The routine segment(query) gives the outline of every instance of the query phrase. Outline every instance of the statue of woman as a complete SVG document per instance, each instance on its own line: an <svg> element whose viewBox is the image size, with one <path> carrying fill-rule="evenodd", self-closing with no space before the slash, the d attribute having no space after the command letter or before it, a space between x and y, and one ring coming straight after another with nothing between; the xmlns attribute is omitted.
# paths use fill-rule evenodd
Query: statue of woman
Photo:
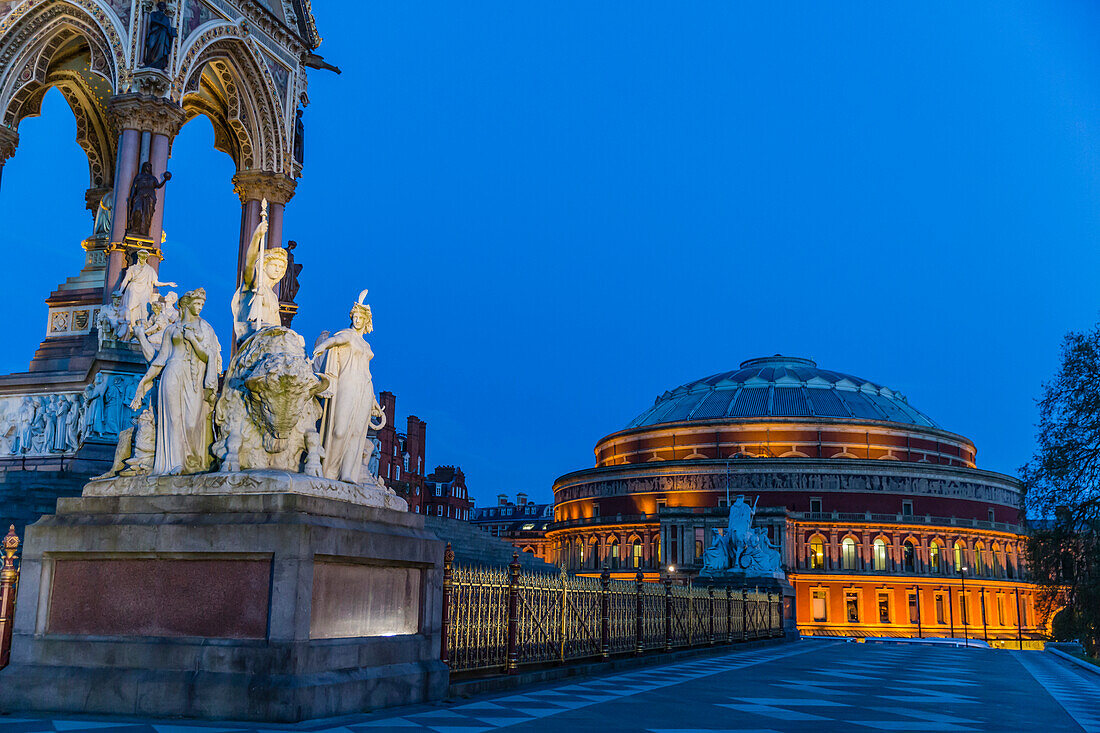
<svg viewBox="0 0 1100 733"><path fill-rule="evenodd" d="M155 287L176 287L176 283L159 281L157 272L147 263L151 253L144 249L137 252L137 261L128 267L119 288L122 293L121 307L128 325L130 333L134 333L138 325L144 323L148 317L148 306L156 293Z"/></svg>
<svg viewBox="0 0 1100 733"><path fill-rule="evenodd" d="M159 375L156 391L156 442L152 473L173 475L199 473L209 470L212 460L210 449L213 439L212 409L215 401L221 364L220 345L213 328L200 315L206 299L205 290L199 289L187 292L178 299L180 319L166 328L161 347L146 373L139 382L131 406L131 410L139 410L144 397Z"/></svg>
<svg viewBox="0 0 1100 733"><path fill-rule="evenodd" d="M101 198L97 206L96 213L94 218L93 237L109 237L111 233L114 192L112 189L107 191Z"/></svg>
<svg viewBox="0 0 1100 733"><path fill-rule="evenodd" d="M238 343L242 342L245 338L265 327L280 325L279 298L274 288L287 272L287 253L283 248L265 249L264 242L268 227L265 208L265 214L254 232L246 252L241 283L232 300L232 310L234 318L234 333Z"/></svg>
<svg viewBox="0 0 1100 733"><path fill-rule="evenodd" d="M127 222L127 232L133 234L144 237L149 236L149 231L156 206L156 191L165 185L171 178L171 173L165 172L162 180L158 182L152 171L152 163L147 161L142 164L139 174L134 177L131 187L128 201Z"/></svg>
<svg viewBox="0 0 1100 733"><path fill-rule="evenodd" d="M362 302L368 291L364 289L350 311L351 327L339 331L315 347L314 357L324 356L324 371L329 380L329 397L322 420L322 442L324 449L322 468L325 477L352 483L360 483L364 453L368 431L382 427L384 423L377 425L371 424L371 418L384 415L374 393L370 365L373 353L364 336L373 330L371 309Z"/></svg>
<svg viewBox="0 0 1100 733"><path fill-rule="evenodd" d="M155 10L149 13L142 63L143 67L163 70L167 68L173 40L177 34L168 15L166 2L162 1L157 3Z"/></svg>

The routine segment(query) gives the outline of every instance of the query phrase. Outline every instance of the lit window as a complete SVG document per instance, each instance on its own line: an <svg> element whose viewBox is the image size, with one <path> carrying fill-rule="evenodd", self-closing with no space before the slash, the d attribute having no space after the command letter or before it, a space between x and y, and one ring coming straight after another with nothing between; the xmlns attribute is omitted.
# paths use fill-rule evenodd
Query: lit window
<svg viewBox="0 0 1100 733"><path fill-rule="evenodd" d="M937 624L946 624L945 603L943 593L937 593L935 596L935 602L936 620Z"/></svg>
<svg viewBox="0 0 1100 733"><path fill-rule="evenodd" d="M525 530L532 530L536 527L534 523L527 523L523 525L522 524L522 529Z"/></svg>
<svg viewBox="0 0 1100 733"><path fill-rule="evenodd" d="M940 574L943 572L942 567L941 548L937 541L933 541L930 546L930 560L931 572L935 574Z"/></svg>
<svg viewBox="0 0 1100 733"><path fill-rule="evenodd" d="M703 558L704 548L704 528L700 527L694 527L695 543L695 559L697 560Z"/></svg>
<svg viewBox="0 0 1100 733"><path fill-rule="evenodd" d="M965 546L961 540L954 543L954 553L955 571L958 572L965 566Z"/></svg>
<svg viewBox="0 0 1100 733"><path fill-rule="evenodd" d="M859 623L859 610L858 593L854 591L846 591L845 596L846 617L848 623Z"/></svg>
<svg viewBox="0 0 1100 733"><path fill-rule="evenodd" d="M613 570L619 570L619 544L618 540L613 538L610 543L609 550L610 568Z"/></svg>
<svg viewBox="0 0 1100 733"><path fill-rule="evenodd" d="M850 537L846 537L842 542L842 569L851 571L858 570L858 558L856 542Z"/></svg>
<svg viewBox="0 0 1100 733"><path fill-rule="evenodd" d="M632 548L632 566L637 569L641 567L642 557L642 543L640 539L636 539L633 543Z"/></svg>
<svg viewBox="0 0 1100 733"><path fill-rule="evenodd" d="M812 608L813 620L816 622L825 622L827 618L826 590L814 590L812 597Z"/></svg>
<svg viewBox="0 0 1100 733"><path fill-rule="evenodd" d="M917 592L910 592L908 595L909 623L915 625L919 624L919 604Z"/></svg>
<svg viewBox="0 0 1100 733"><path fill-rule="evenodd" d="M881 624L890 624L890 614L889 593L879 593L877 597L878 617L878 622Z"/></svg>
<svg viewBox="0 0 1100 733"><path fill-rule="evenodd" d="M873 569L878 572L883 572L887 570L887 563L888 559L887 550L887 546L884 540L880 538L874 541L873 546Z"/></svg>
<svg viewBox="0 0 1100 733"><path fill-rule="evenodd" d="M810 553L811 569L816 570L824 569L824 542L822 537L815 537L811 540L810 549Z"/></svg>

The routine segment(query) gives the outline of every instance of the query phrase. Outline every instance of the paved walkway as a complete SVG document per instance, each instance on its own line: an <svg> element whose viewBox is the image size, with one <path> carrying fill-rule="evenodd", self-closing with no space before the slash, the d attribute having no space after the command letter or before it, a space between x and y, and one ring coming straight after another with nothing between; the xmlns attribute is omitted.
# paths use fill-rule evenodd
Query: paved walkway
<svg viewBox="0 0 1100 733"><path fill-rule="evenodd" d="M691 733L723 731L989 731L993 730L1100 731L1100 677L1047 653L935 647L881 645L809 640L786 645L730 653L601 677L550 684L524 690L395 711L287 726L220 723L194 723L65 718L21 718L0 716L0 732L9 733L92 731L99 733L202 733L257 732L360 733L430 731L438 733L474 733L502 728L518 731L648 731L652 733Z"/></svg>

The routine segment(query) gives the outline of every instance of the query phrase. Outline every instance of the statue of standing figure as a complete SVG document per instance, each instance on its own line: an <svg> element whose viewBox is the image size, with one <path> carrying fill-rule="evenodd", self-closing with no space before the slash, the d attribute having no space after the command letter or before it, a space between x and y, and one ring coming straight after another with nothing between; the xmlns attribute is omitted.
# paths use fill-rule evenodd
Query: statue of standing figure
<svg viewBox="0 0 1100 733"><path fill-rule="evenodd" d="M771 543L764 528L752 528L756 505L749 505L742 494L737 496L730 506L728 525L725 535L713 529L711 544L703 554L704 566L701 574L710 576L733 572L765 576L781 573L781 557L777 547Z"/></svg>
<svg viewBox="0 0 1100 733"><path fill-rule="evenodd" d="M142 164L140 171L133 180L128 201L127 233L143 237L148 237L156 205L156 192L171 179L171 174L166 171L162 180L158 181L152 170L152 163L147 161Z"/></svg>
<svg viewBox="0 0 1100 733"><path fill-rule="evenodd" d="M130 409L139 411L142 400L158 378L155 398L156 434L152 473L162 475L194 474L209 471L212 461L213 425L211 415L215 401L221 364L220 344L212 326L200 317L206 298L205 291L201 288L183 294L179 300L180 321L170 325L165 331L161 347L146 373L139 382Z"/></svg>
<svg viewBox="0 0 1100 733"><path fill-rule="evenodd" d="M240 285L234 295L231 305L234 319L234 334L238 343L263 328L280 325L279 297L274 288L287 272L287 251L281 248L264 249L268 228L266 198L262 203L261 220L254 231L246 253Z"/></svg>
<svg viewBox="0 0 1100 733"><path fill-rule="evenodd" d="M373 353L364 336L373 330L371 309L363 301L368 291L363 289L350 311L351 325L318 344L314 350L314 357L324 356L324 372L329 381L329 389L322 397L328 396L322 420L322 443L324 450L322 468L324 477L359 484L362 478L363 460L369 429L379 429L385 425L385 415L375 396L370 368ZM373 417L382 417L383 421L378 424L371 423Z"/></svg>
<svg viewBox="0 0 1100 733"><path fill-rule="evenodd" d="M156 4L156 9L149 13L142 60L143 67L163 70L167 69L173 41L177 34L168 15L166 2L162 1Z"/></svg>
<svg viewBox="0 0 1100 733"><path fill-rule="evenodd" d="M124 313L129 334L135 334L137 327L146 321L149 315L149 305L158 295L156 287L176 287L176 283L159 281L157 271L147 262L152 253L143 249L136 253L136 262L128 267L120 286L122 297L121 307Z"/></svg>
<svg viewBox="0 0 1100 733"><path fill-rule="evenodd" d="M103 196L98 203L94 220L93 233L93 237L109 237L111 233L111 229L113 221L113 206L114 192L111 188Z"/></svg>

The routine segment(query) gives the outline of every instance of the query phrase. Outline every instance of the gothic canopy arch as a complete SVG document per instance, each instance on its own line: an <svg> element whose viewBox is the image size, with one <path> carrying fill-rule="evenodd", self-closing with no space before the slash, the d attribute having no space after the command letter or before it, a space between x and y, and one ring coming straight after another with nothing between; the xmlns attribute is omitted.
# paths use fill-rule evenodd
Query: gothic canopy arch
<svg viewBox="0 0 1100 733"><path fill-rule="evenodd" d="M292 156L289 151L285 114L270 73L252 46L254 41L232 34L238 30L236 26L225 24L210 29L199 36L180 60L177 79L182 80L173 91L189 119L201 113L209 117L215 129L215 147L231 156L239 171L256 170L293 175Z"/></svg>
<svg viewBox="0 0 1100 733"><path fill-rule="evenodd" d="M40 114L42 99L50 88L58 88L71 108L77 123L77 141L88 157L90 188L108 187L113 179L116 140L107 116L106 105L117 87L123 45L115 21L93 0L27 2L10 12L0 23L0 124L16 132L22 119Z"/></svg>

